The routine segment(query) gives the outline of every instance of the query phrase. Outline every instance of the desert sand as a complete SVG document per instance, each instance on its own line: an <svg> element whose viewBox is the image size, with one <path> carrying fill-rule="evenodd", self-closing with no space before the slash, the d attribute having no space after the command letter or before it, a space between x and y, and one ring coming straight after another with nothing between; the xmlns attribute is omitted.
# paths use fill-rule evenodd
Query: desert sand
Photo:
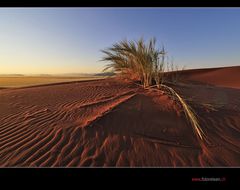
<svg viewBox="0 0 240 190"><path fill-rule="evenodd" d="M60 83L65 83L75 81L79 81L94 80L103 78L105 77L98 77L94 76L88 77L82 77L60 76L16 76L1 76L0 74L0 89L3 88L8 88L27 87L34 86L51 84Z"/></svg>
<svg viewBox="0 0 240 190"><path fill-rule="evenodd" d="M167 95L157 90L144 90L133 83L110 78L102 80L75 82L26 88L6 89L0 90L0 167L80 167L90 166L147 167L190 167L195 166L199 167L220 166L240 166L240 67L232 67L230 68L202 69L183 71L180 78L182 82L177 85L172 84L175 90L187 100L197 114L202 128L207 137L208 141L203 143L198 139L191 126L186 120L183 113Z"/></svg>

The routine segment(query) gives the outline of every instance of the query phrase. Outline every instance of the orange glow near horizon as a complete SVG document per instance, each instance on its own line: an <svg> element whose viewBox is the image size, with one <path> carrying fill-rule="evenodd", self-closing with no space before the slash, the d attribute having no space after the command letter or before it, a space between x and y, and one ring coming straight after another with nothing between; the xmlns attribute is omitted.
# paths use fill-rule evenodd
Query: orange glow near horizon
<svg viewBox="0 0 240 190"><path fill-rule="evenodd" d="M36 59L33 57L29 56L28 58L24 57L1 57L0 62L1 62L0 67L0 74L51 74L72 73L96 73L101 72L102 68L103 65L99 64L99 67L94 66L87 64L89 60L84 61L80 60L73 60L69 59L67 62L67 60L53 59Z"/></svg>

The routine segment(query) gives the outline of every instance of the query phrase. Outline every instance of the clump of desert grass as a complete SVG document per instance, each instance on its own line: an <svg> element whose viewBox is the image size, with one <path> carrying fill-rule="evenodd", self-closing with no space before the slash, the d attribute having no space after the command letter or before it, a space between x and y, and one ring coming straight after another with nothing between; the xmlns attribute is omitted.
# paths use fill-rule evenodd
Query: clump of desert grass
<svg viewBox="0 0 240 190"><path fill-rule="evenodd" d="M197 114L193 110L181 96L174 89L167 85L167 80L169 80L167 76L169 72L165 72L167 65L167 71L169 71L169 65L166 61L166 52L164 48L158 49L156 47L156 38L151 38L147 44L142 37L140 39L136 41L130 40L131 41L125 40L121 41L112 45L112 47L106 49L101 51L106 55L102 59L102 61L106 61L110 63L104 68L104 72L105 71L110 69L117 74L131 80L139 80L143 88L147 89L155 87L166 92L176 103L180 105L184 112L186 118L189 122L193 128L193 130L199 139L203 140L205 135L203 131L200 126ZM178 81L177 71L174 71L174 68L179 68L174 66L172 62L171 69L174 74L171 82L177 83Z"/></svg>

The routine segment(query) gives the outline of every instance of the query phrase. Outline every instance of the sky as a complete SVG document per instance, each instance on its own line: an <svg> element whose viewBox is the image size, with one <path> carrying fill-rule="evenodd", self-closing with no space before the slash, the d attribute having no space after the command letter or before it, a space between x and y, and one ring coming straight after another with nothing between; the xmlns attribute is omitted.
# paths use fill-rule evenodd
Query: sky
<svg viewBox="0 0 240 190"><path fill-rule="evenodd" d="M240 8L0 8L0 74L49 74L72 73L94 73L101 72L106 63L100 61L103 55L100 50L109 47L114 43L124 39L136 40L143 36L147 40L152 37L156 37L159 49L164 45L169 57L180 67L184 66L188 69L198 68L240 65Z"/></svg>

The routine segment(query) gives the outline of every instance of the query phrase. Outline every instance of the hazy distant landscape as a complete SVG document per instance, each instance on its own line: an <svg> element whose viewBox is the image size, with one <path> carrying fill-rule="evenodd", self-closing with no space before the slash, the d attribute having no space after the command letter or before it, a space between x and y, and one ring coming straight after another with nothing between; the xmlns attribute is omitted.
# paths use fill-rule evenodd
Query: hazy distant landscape
<svg viewBox="0 0 240 190"><path fill-rule="evenodd" d="M0 88L4 88L23 87L32 86L57 83L62 83L75 81L79 81L94 80L107 78L112 76L112 73L106 73L86 74L70 73L68 74L57 74L53 75L47 74L29 75L17 74L0 74Z"/></svg>

